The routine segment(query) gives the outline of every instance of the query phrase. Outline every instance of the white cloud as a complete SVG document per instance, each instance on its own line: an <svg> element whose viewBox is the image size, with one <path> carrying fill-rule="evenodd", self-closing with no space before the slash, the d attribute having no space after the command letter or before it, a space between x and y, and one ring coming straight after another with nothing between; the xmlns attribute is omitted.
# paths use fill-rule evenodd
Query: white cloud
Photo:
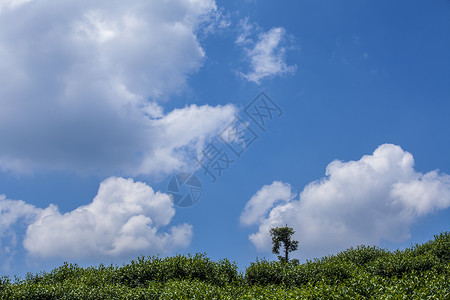
<svg viewBox="0 0 450 300"><path fill-rule="evenodd" d="M182 169L187 167L189 160L192 162L193 154L190 158L188 154L194 152L198 155L201 151L206 138L218 135L230 122L236 112L235 107L230 105L213 107L207 105L201 106L192 105L181 109L175 109L160 119L153 121L152 130L149 134L152 138L146 148L152 150L152 152L144 154L144 158L136 169L138 173L148 173L149 171L161 173L166 173L170 171Z"/></svg>
<svg viewBox="0 0 450 300"><path fill-rule="evenodd" d="M398 204L409 208L409 213L413 216L420 216L425 215L440 209L444 209L449 206L450 198L450 175L444 174L440 174L436 171L431 171L415 179L408 182L400 182L395 184L392 189L390 195Z"/></svg>
<svg viewBox="0 0 450 300"><path fill-rule="evenodd" d="M5 195L0 195L0 262L2 265L2 269L9 270L16 254L16 248L19 237L13 227L16 223L20 222L26 224L31 222L43 211L32 205L28 204L21 200L13 200L7 199Z"/></svg>
<svg viewBox="0 0 450 300"><path fill-rule="evenodd" d="M414 160L411 154L392 144L385 144L378 147L372 155L365 155L360 160L346 162L334 161L327 166L326 177L308 184L301 193L298 199L280 203L272 207L275 199L290 199L286 194L289 186L276 181L270 186L265 186L248 202L241 218L242 224L259 224L259 230L248 238L260 250L270 249L270 237L268 233L270 228L287 224L296 230L295 239L300 242L300 251L293 255L305 258L319 257L361 244L378 244L382 239L394 242L403 241L410 237L409 229L412 223L420 217L437 210L450 207L450 176L433 171L423 174L413 170ZM281 188L279 193L266 193ZM269 211L265 211L267 207L271 207ZM261 197L262 193L268 196Z"/></svg>
<svg viewBox="0 0 450 300"><path fill-rule="evenodd" d="M133 175L172 171L174 167L186 164L184 149L198 148L198 142L215 134L234 117L234 106L189 106L166 114L158 103L184 88L187 76L201 68L205 54L197 39L196 32L206 20L214 21L217 10L214 0L189 1L185 0L163 1L71 1L6 1L0 12L0 104L0 169L24 172L46 169L70 170L80 172ZM170 163L157 164L162 157L167 158ZM201 122L205 125L199 131L195 130ZM177 126L171 118L178 115ZM161 132L172 134L163 136Z"/></svg>
<svg viewBox="0 0 450 300"><path fill-rule="evenodd" d="M251 70L248 74L241 73L242 76L249 81L259 84L263 78L270 77L277 75L292 74L296 72L296 65L288 66L285 60L286 52L286 48L283 44L285 33L285 29L281 27L276 27L259 35L258 40L252 49L244 48L247 58L250 60ZM247 37L252 33L253 26L247 22L247 20L241 23L242 31L235 42L239 45L247 44L253 41Z"/></svg>
<svg viewBox="0 0 450 300"><path fill-rule="evenodd" d="M5 195L0 195L0 216L1 214L0 223L0 237L14 224L20 219L23 218L26 220L31 220L35 218L42 210L35 207L35 206L28 204L21 200L13 200L7 199Z"/></svg>
<svg viewBox="0 0 450 300"><path fill-rule="evenodd" d="M255 30L255 25L251 23L250 23L248 18L244 18L246 19L241 20L239 25L241 30L241 32L235 41L236 45L243 45L254 42L248 37L252 35L254 30Z"/></svg>
<svg viewBox="0 0 450 300"><path fill-rule="evenodd" d="M22 201L8 200L4 196L0 196L0 238L4 239L10 233L14 234L8 241L8 245L2 245L2 250L6 253L16 246L18 238L10 228L22 218L22 223L28 226L23 242L24 247L31 255L44 258L55 257L79 259L97 257L115 257L155 253L165 254L177 249L188 246L193 234L191 225L185 224L174 226L168 226L175 214L173 203L168 194L156 192L148 185L128 179L111 177L101 183L97 196L87 205L81 206L72 211L62 214L55 205L51 205L45 209L41 209Z"/></svg>
<svg viewBox="0 0 450 300"><path fill-rule="evenodd" d="M12 10L17 8L29 2L34 1L32 0L2 0L0 3L0 13L5 10Z"/></svg>
<svg viewBox="0 0 450 300"><path fill-rule="evenodd" d="M241 224L248 225L263 221L266 216L266 213L273 208L274 204L286 203L292 198L290 185L278 181L274 181L271 185L266 185L261 188L247 203L240 217Z"/></svg>

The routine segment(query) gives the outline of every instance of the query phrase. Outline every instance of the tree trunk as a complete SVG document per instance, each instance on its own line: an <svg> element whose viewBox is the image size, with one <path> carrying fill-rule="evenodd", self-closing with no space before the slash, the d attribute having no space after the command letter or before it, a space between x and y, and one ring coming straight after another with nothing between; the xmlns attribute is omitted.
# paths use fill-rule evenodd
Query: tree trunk
<svg viewBox="0 0 450 300"><path fill-rule="evenodd" d="M287 263L288 261L288 247L285 243L285 259Z"/></svg>

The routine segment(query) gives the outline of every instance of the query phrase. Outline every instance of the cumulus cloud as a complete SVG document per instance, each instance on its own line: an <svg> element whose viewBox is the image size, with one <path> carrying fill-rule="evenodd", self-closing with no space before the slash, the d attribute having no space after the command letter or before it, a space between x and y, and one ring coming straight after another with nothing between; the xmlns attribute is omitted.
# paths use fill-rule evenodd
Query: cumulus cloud
<svg viewBox="0 0 450 300"><path fill-rule="evenodd" d="M274 204L279 204L288 202L292 198L290 185L278 181L274 181L271 185L266 185L261 188L247 203L240 217L241 224L248 225L263 221L268 211L274 207Z"/></svg>
<svg viewBox="0 0 450 300"><path fill-rule="evenodd" d="M192 158L197 156L201 151L205 141L209 138L217 135L229 124L236 112L236 108L231 105L213 107L206 105L200 106L192 105L181 109L175 109L163 117L157 120L153 120L152 128L149 134L152 138L151 140L146 140L147 146L142 148L151 151L143 154L144 158L139 163L139 167L135 167L136 173L164 173L188 167L189 161L193 162ZM195 155L189 156L193 151Z"/></svg>
<svg viewBox="0 0 450 300"><path fill-rule="evenodd" d="M169 172L186 163L186 149L197 149L199 142L217 133L234 117L234 106L189 106L165 113L160 103L174 93L184 88L187 76L199 70L206 56L197 38L196 31L216 20L217 10L214 0L190 1L186 0L164 1L152 1L136 0L124 2L118 1L10 1L2 1L0 15L0 113L0 169L18 172L31 172L35 170L51 169L132 175L143 173ZM171 162L157 165L162 157ZM175 126L173 118L176 114L178 118Z"/></svg>
<svg viewBox="0 0 450 300"><path fill-rule="evenodd" d="M131 179L111 177L101 183L96 197L87 205L81 206L67 213L61 213L55 205L51 205L45 209L41 209L22 201L8 200L4 196L0 197L0 237L4 237L11 230L11 226L22 218L27 227L23 243L24 247L31 255L44 258L55 257L79 259L97 257L114 257L155 253L165 254L177 249L187 247L193 235L192 226L188 224L169 226L171 221L175 214L173 203L168 194L156 192L149 186L141 182L135 182Z"/></svg>
<svg viewBox="0 0 450 300"><path fill-rule="evenodd" d="M19 201L7 199L5 195L0 195L0 262L2 265L2 269L9 270L16 254L16 248L18 241L20 238L13 227L18 222L26 224L31 222L43 211L32 205L28 204L20 200Z"/></svg>
<svg viewBox="0 0 450 300"><path fill-rule="evenodd" d="M42 210L35 207L35 206L28 204L21 200L13 200L7 199L5 195L0 195L0 216L1 214L0 223L0 236L4 235L5 231L18 221L19 219L23 218L28 221L33 219L40 214Z"/></svg>
<svg viewBox="0 0 450 300"><path fill-rule="evenodd" d="M361 244L376 244L383 240L395 242L403 241L410 237L409 228L418 218L437 210L450 207L450 175L433 171L423 174L414 170L414 160L412 155L396 145L386 144L380 146L370 155L363 156L360 160L347 162L333 161L327 166L325 177L306 186L296 200L286 194L291 191L289 185L278 182L263 187L247 204L241 216L241 223L245 225L259 225L259 230L249 236L250 241L260 250L270 249L270 237L268 232L271 227L289 225L296 230L295 239L300 242L299 256L303 258L319 257ZM273 205L278 198L285 201ZM279 193L269 193L278 189Z"/></svg>
<svg viewBox="0 0 450 300"><path fill-rule="evenodd" d="M252 49L245 46L244 50L247 58L250 61L251 71L245 74L241 73L242 76L249 81L259 84L263 78L270 77L278 75L291 74L295 73L296 69L295 65L288 66L285 60L286 52L286 48L283 43L285 36L285 29L281 27L276 27L266 32L259 34L257 42L255 44L249 37L254 30L254 25L248 23L246 18L241 24L242 32L235 41L237 45L253 45Z"/></svg>

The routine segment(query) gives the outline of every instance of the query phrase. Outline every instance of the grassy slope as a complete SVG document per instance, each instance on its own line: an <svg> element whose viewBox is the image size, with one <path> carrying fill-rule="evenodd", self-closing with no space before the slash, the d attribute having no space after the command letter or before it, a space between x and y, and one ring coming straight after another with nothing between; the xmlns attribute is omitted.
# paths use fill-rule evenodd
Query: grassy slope
<svg viewBox="0 0 450 300"><path fill-rule="evenodd" d="M104 266L83 268L70 264L65 264L49 273L29 274L25 279L12 283L7 277L0 278L0 299L194 299L372 299L450 299L450 232L444 232L425 244L417 245L402 251L391 252L375 247L362 246L349 249L336 255L296 265L264 260L253 262L242 275L237 270L237 266L225 259L217 262L209 260L204 254L163 258L154 257L141 258L121 267L115 266Z"/></svg>

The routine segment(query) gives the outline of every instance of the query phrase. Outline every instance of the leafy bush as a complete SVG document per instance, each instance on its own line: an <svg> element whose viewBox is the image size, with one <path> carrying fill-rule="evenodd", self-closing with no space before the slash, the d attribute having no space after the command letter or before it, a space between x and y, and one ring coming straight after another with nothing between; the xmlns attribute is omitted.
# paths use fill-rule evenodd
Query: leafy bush
<svg viewBox="0 0 450 300"><path fill-rule="evenodd" d="M190 255L186 256L179 255L162 259L157 257L150 257L146 259L142 257L136 261L132 260L130 264L117 269L115 281L128 286L133 287L145 285L149 281L153 281L164 282L175 279L180 280L185 279L205 281L214 284L224 284L233 282L238 280L238 273L236 264L229 262L226 258L218 262L214 262L207 258L205 254L197 254L193 256Z"/></svg>
<svg viewBox="0 0 450 300"><path fill-rule="evenodd" d="M380 258L387 254L386 250L373 246L366 246L362 245L355 248L351 248L336 255L340 259L349 261L360 267L379 258Z"/></svg>
<svg viewBox="0 0 450 300"><path fill-rule="evenodd" d="M438 258L442 262L450 262L450 232L446 231L441 233L438 235L434 235L434 240L428 242L421 245L415 245L413 249L416 254L424 254L428 253Z"/></svg>
<svg viewBox="0 0 450 300"><path fill-rule="evenodd" d="M360 246L356 248L351 248L336 255L310 261L302 264L263 260L253 261L243 274L239 273L235 264L225 259L216 262L211 260L203 254L162 258L156 257L140 258L122 267L101 265L97 267L82 268L75 264L65 264L48 273L29 274L23 279L12 280L7 277L0 277L0 299L367 299L450 299L450 288L449 233L445 232L435 236L435 240L400 251L391 252L374 247Z"/></svg>
<svg viewBox="0 0 450 300"><path fill-rule="evenodd" d="M286 278L285 278L291 267L289 264L281 261L269 261L265 259L261 260L257 260L256 262L251 262L250 266L246 269L245 276L245 281L247 284L254 285L282 284L286 283Z"/></svg>
<svg viewBox="0 0 450 300"><path fill-rule="evenodd" d="M368 269L372 274L387 277L393 277L391 276L401 277L405 273L407 273L415 271L420 272L424 272L432 269L435 267L439 267L440 262L438 258L429 253L425 254L415 255L414 251L407 249L403 251L398 251L391 253L376 260L368 266Z"/></svg>
<svg viewBox="0 0 450 300"><path fill-rule="evenodd" d="M268 285L266 284L283 285L289 287L300 286L310 282L324 281L331 284L343 281L351 277L354 267L351 263L345 262L336 257L327 257L320 260L310 261L301 265L297 265L288 263L263 260L252 263L247 269L245 275L245 280L247 284L254 285Z"/></svg>

